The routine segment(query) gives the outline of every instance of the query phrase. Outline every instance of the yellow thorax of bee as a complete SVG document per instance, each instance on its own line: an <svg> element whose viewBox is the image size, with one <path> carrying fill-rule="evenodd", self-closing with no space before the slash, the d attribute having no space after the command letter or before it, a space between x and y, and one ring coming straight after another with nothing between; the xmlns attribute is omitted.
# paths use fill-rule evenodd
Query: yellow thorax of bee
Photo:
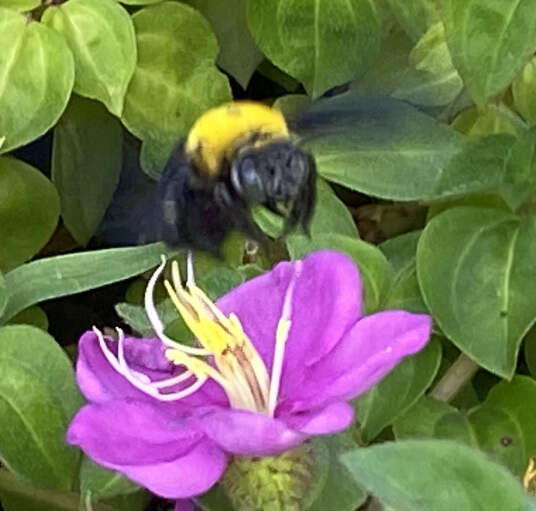
<svg viewBox="0 0 536 511"><path fill-rule="evenodd" d="M185 151L189 159L201 170L211 176L216 175L223 159L230 156L239 146L249 141L254 145L259 145L278 138L289 138L289 133L285 120L281 112L264 104L251 101L238 101L224 104L220 106L209 110L197 119L190 131L186 140Z"/></svg>

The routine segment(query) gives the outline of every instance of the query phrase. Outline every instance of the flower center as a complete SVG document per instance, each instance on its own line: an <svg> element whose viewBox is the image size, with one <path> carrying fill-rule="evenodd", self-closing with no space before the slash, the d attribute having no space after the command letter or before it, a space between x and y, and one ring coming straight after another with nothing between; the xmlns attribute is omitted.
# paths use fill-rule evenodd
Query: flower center
<svg viewBox="0 0 536 511"><path fill-rule="evenodd" d="M224 389L232 408L248 410L273 416L277 403L286 344L291 324L291 299L299 267L286 292L280 319L277 325L272 369L270 375L260 355L244 330L238 317L232 313L226 316L195 283L193 276L193 265L189 254L186 286L182 285L178 263L174 261L171 267L171 282L166 280L164 284L173 304L198 342L199 346L188 346L174 341L166 335L154 303L154 291L156 284L166 265L165 258L149 280L145 295L145 306L148 317L157 336L167 348L165 354L170 361L186 370L179 375L162 381L150 381L146 375L137 373L127 366L124 355L124 336L120 330L117 358L111 353L101 333L96 330L103 352L112 365L137 388L159 400L178 400L198 390L209 377L214 380ZM165 393L164 390L179 384L187 385L178 391Z"/></svg>

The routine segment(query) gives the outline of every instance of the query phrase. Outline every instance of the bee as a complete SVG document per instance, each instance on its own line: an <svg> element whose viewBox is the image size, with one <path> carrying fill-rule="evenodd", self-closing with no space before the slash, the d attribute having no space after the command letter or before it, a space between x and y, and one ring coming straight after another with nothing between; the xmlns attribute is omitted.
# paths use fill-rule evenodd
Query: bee
<svg viewBox="0 0 536 511"><path fill-rule="evenodd" d="M242 101L227 103L207 111L194 123L186 137L178 143L171 153L158 182L154 181L142 171L138 163L139 141L125 134L123 152L123 167L119 185L95 239L96 246L125 245L163 241L171 246L206 251L219 255L223 241L231 231L239 231L260 242L267 239L252 218L252 206L261 205L283 218L283 234L287 234L299 227L308 232L315 206L318 154L337 154L339 145L355 139L361 125L365 134L368 122L385 123L396 114L383 97L377 102L348 91L311 102L305 97L297 96L300 101L283 105L285 112L258 102Z"/></svg>
<svg viewBox="0 0 536 511"><path fill-rule="evenodd" d="M317 172L314 158L295 141L281 112L264 104L251 101L238 101L225 104L207 111L196 121L185 139L179 142L169 158L157 187L157 220L151 227L152 235L173 247L183 247L217 253L229 231L241 231L254 240L263 241L264 235L251 217L251 207L260 204L284 219L283 234L293 231L299 225L307 233L315 205Z"/></svg>

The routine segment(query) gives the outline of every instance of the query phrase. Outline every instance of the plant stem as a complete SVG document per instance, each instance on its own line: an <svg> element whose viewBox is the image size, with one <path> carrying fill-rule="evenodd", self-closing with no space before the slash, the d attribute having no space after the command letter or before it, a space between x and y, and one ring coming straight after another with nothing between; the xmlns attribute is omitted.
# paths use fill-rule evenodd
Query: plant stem
<svg viewBox="0 0 536 511"><path fill-rule="evenodd" d="M451 366L445 373L428 395L440 401L449 402L460 390L474 375L478 371L479 367L472 359L461 353Z"/></svg>

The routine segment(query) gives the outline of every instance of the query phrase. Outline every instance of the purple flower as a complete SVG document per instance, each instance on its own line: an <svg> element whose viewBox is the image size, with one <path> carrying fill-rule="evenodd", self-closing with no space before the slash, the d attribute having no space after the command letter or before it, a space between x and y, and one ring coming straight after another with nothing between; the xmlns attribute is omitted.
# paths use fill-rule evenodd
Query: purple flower
<svg viewBox="0 0 536 511"><path fill-rule="evenodd" d="M195 347L180 344L167 337L153 303L154 287L164 268L165 262L156 270L147 287L146 308L157 337L150 339L125 338L119 330L119 341L106 338L97 330L85 333L80 340L77 373L78 382L89 403L78 412L68 429L67 442L77 445L100 465L119 471L162 497L182 499L197 495L209 489L222 475L230 455L275 455L300 444L313 435L334 433L347 427L353 419L353 408L346 402L364 392L386 375L402 358L423 348L430 337L431 321L430 316L392 310L362 317L362 294L359 273L352 260L337 252L319 251L300 261L279 263L273 270L238 287L213 304L193 282L191 275L183 288L176 264L172 265L172 282L164 282L173 302L198 341Z"/></svg>

